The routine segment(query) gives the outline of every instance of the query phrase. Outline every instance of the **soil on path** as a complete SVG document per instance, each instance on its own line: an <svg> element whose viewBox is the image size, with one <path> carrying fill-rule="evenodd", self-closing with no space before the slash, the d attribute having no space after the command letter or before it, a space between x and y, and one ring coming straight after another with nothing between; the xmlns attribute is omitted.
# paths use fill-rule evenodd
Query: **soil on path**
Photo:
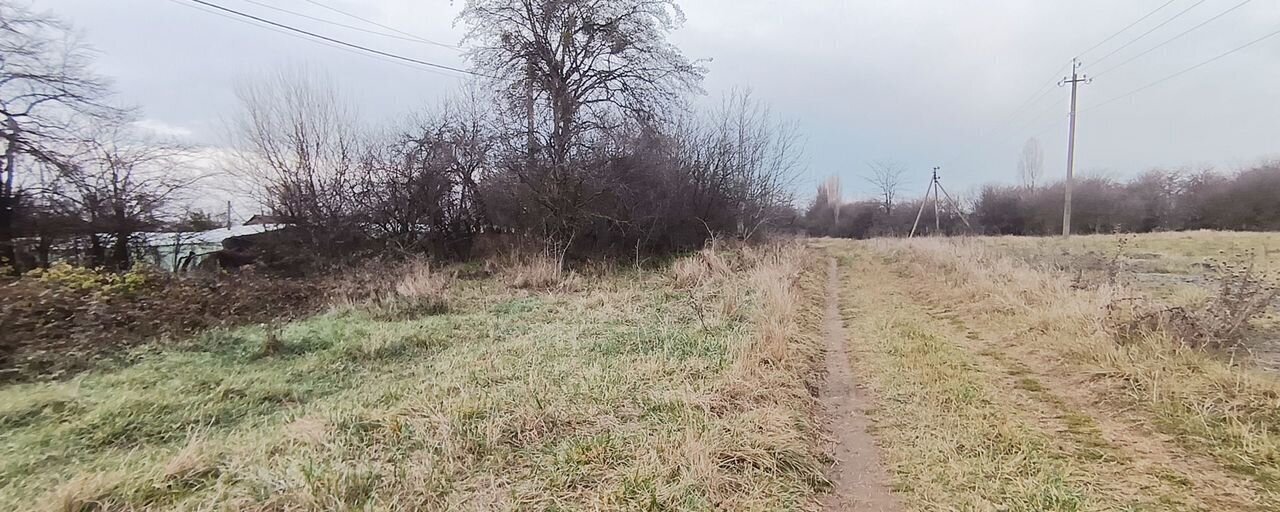
<svg viewBox="0 0 1280 512"><path fill-rule="evenodd" d="M902 510L899 502L891 493L888 474L881 462L878 448L868 430L870 421L865 414L870 402L857 385L850 365L844 330L838 306L840 279L836 261L832 259L829 266L826 305L824 317L824 341L826 376L819 394L824 413L824 422L829 438L828 452L834 460L826 475L832 484L832 491L822 499L823 510L832 511L850 511L886 512Z"/></svg>

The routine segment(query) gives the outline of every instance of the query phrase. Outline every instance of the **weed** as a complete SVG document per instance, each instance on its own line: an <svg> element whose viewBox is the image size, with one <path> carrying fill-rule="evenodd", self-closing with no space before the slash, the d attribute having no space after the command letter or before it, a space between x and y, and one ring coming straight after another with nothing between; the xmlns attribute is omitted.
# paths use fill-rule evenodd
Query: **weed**
<svg viewBox="0 0 1280 512"><path fill-rule="evenodd" d="M1227 260L1209 259L1210 274L1216 282L1209 297L1199 304L1186 306L1162 306L1143 297L1128 297L1117 299L1108 305L1108 323L1119 339L1130 341L1159 332L1181 345L1197 349L1206 349L1218 351L1244 348L1251 322L1264 316L1268 308L1280 294L1280 289L1269 275L1256 269L1253 252L1247 251Z"/></svg>

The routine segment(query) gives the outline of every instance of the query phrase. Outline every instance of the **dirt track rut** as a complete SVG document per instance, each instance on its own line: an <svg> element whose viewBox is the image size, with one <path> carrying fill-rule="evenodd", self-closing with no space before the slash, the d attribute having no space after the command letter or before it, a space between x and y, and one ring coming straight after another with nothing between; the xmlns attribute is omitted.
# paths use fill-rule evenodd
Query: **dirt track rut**
<svg viewBox="0 0 1280 512"><path fill-rule="evenodd" d="M829 438L828 452L834 461L826 474L832 485L832 490L823 500L823 509L830 511L900 511L902 507L890 491L888 474L881 462L879 450L868 430L870 421L865 414L870 402L858 387L850 365L845 334L838 305L840 280L837 263L832 259L829 263L826 306L824 317L824 340L826 376L819 395L824 412L824 422Z"/></svg>

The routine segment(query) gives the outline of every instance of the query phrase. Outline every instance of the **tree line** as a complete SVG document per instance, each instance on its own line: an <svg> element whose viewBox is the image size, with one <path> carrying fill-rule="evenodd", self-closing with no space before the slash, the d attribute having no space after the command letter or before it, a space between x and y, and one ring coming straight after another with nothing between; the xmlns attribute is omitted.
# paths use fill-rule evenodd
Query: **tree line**
<svg viewBox="0 0 1280 512"><path fill-rule="evenodd" d="M1072 232L1086 234L1095 233L1197 230L1280 231L1280 162L1269 162L1239 172L1151 170L1125 181L1095 176L1077 179L1073 187ZM1040 236L1061 234L1065 190L1062 181L1042 186L1034 185L1038 173L1028 171L1036 166L1020 163L1021 185L987 185L967 200L958 199L959 210L943 203L941 224L944 234L975 234ZM804 217L807 230L815 236L866 238L878 236L904 236L909 232L921 205L920 198L887 206L883 199L842 203L827 184L820 186ZM926 205L921 231L934 231L932 202ZM966 227L961 215L972 225Z"/></svg>
<svg viewBox="0 0 1280 512"><path fill-rule="evenodd" d="M487 238L528 245L566 257L643 256L700 247L710 236L751 240L796 223L792 192L800 155L797 132L743 90L727 94L718 107L696 109L706 62L689 59L667 39L684 17L673 0L468 0L458 18L468 29L464 43L475 81L440 106L393 123L366 121L324 74L297 67L244 83L237 91L239 106L216 180L235 183L268 213L293 225L298 252L325 257L378 254L391 250L429 254L440 259L466 259ZM127 268L136 234L148 230L208 227L210 215L191 211L193 148L150 137L133 128L136 111L113 106L110 82L92 72L90 52L61 20L0 0L0 44L8 57L0 61L0 114L4 117L5 166L0 198L0 264L14 270L47 262L50 246L76 244L88 265ZM24 262L16 248L35 240L37 259Z"/></svg>

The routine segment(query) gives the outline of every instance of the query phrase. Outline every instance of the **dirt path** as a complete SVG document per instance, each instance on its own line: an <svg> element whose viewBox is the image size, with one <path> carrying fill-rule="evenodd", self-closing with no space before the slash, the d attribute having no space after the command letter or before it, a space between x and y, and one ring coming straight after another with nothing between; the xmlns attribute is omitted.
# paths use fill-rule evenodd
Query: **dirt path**
<svg viewBox="0 0 1280 512"><path fill-rule="evenodd" d="M881 463L878 448L867 430L870 424L865 412L870 402L859 392L850 366L846 340L838 305L840 278L836 261L832 258L829 268L827 298L824 322L824 338L826 377L820 392L820 400L824 410L824 422L830 437L828 451L835 462L826 472L833 486L831 493L823 498L823 509L831 511L896 511L901 509L897 499L890 492L888 474Z"/></svg>

